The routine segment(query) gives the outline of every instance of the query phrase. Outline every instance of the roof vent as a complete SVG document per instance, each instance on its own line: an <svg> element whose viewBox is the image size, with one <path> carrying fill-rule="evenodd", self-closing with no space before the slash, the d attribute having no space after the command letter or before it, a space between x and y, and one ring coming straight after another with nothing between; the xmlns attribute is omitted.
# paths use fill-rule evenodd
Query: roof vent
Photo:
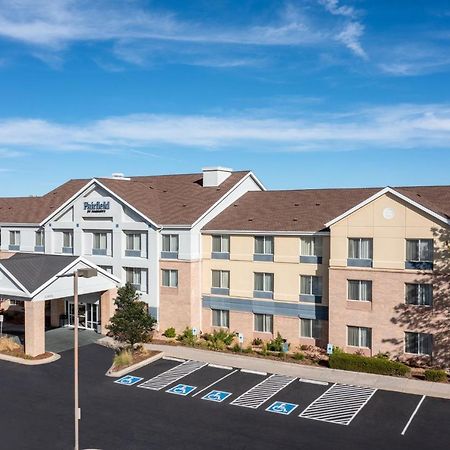
<svg viewBox="0 0 450 450"><path fill-rule="evenodd" d="M116 172L114 174L113 172L111 178L115 180L125 180L129 181L131 179L127 177L125 177L124 173Z"/></svg>
<svg viewBox="0 0 450 450"><path fill-rule="evenodd" d="M223 182L230 176L232 172L232 168L218 167L206 167L202 169L203 173L203 187L216 187L220 186L222 182Z"/></svg>

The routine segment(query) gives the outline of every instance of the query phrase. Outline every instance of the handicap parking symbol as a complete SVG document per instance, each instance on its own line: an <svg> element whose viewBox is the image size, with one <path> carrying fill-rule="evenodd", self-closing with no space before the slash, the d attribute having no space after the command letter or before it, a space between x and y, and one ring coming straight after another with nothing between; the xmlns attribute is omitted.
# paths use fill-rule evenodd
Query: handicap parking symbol
<svg viewBox="0 0 450 450"><path fill-rule="evenodd" d="M227 398L233 393L227 392L215 390L214 390L202 397L203 400L207 400L217 402L222 402Z"/></svg>
<svg viewBox="0 0 450 450"><path fill-rule="evenodd" d="M130 375L126 375L115 381L113 382L120 384L130 386L135 384L143 380L143 378Z"/></svg>
<svg viewBox="0 0 450 450"><path fill-rule="evenodd" d="M276 401L267 408L266 407L266 411L285 415L289 415L292 411L298 407L298 405L297 404L287 403L286 402Z"/></svg>
<svg viewBox="0 0 450 450"><path fill-rule="evenodd" d="M196 387L183 384L179 384L167 390L166 391L166 392L178 395L186 396L196 389Z"/></svg>

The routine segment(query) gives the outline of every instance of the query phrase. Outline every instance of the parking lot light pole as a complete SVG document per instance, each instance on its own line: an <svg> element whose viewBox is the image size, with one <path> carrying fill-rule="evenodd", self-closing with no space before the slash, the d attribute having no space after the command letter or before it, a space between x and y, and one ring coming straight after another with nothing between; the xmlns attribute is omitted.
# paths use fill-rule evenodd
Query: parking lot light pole
<svg viewBox="0 0 450 450"><path fill-rule="evenodd" d="M89 278L97 276L97 270L92 268L87 268L85 269L79 269L68 275L63 275L60 277L73 277L74 305L74 449L79 450L79 421L81 418L81 411L79 407L79 387L78 364L79 359L78 356L78 336L79 316L78 287L78 281L80 277L85 278Z"/></svg>

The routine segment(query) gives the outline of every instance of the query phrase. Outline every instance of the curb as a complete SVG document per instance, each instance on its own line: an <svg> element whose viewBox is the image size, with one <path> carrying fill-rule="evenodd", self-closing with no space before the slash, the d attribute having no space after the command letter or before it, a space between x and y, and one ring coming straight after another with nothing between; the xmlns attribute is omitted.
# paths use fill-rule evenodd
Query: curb
<svg viewBox="0 0 450 450"><path fill-rule="evenodd" d="M105 376L118 378L123 376L131 372L147 365L154 362L155 361L160 359L164 356L164 352L160 351L159 353L149 358L127 367L119 371L115 371L113 372L111 371L113 366L111 366L105 374Z"/></svg>
<svg viewBox="0 0 450 450"><path fill-rule="evenodd" d="M47 364L54 362L61 358L59 354L51 352L53 354L49 357L44 359L30 360L3 354L0 353L0 360L3 360L19 364L33 366Z"/></svg>

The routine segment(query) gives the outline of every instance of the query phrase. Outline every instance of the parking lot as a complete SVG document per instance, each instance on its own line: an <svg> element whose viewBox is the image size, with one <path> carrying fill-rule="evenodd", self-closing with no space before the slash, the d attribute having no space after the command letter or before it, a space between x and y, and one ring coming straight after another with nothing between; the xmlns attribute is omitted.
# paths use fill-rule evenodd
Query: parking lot
<svg viewBox="0 0 450 450"><path fill-rule="evenodd" d="M447 449L450 436L448 424L450 401L346 385L318 383L308 380L262 373L249 373L230 367L212 366L199 362L162 359L132 373L122 380L103 376L112 359L112 351L93 344L80 349L81 439L82 448L113 449L148 449L153 448L176 449L230 448L245 449L306 448L365 449ZM72 449L72 351L63 352L61 360L46 366L29 367L0 362L2 408L0 418L4 431L0 448L17 449Z"/></svg>

